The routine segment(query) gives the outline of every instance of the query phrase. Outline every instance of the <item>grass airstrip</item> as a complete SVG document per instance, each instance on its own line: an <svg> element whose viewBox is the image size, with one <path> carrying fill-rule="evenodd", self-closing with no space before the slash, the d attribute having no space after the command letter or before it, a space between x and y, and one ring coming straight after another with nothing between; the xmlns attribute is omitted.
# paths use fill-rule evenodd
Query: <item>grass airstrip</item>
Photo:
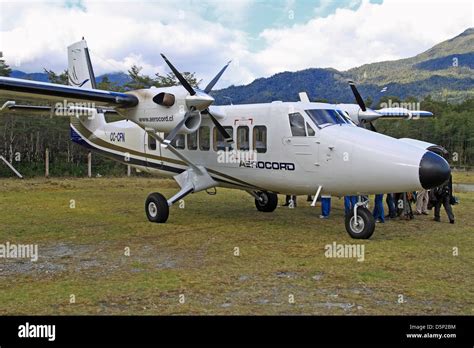
<svg viewBox="0 0 474 348"><path fill-rule="evenodd" d="M457 223L450 225L443 211L441 223L432 222L432 216L417 216L411 221L393 220L377 225L372 240L351 240L344 228L342 199L333 198L331 217L327 220L319 220L320 206L312 209L304 196L299 198L297 208L278 207L274 213L260 213L255 209L253 199L245 192L220 189L215 197L202 192L185 197L184 205L172 206L167 224L149 224L144 213L144 201L148 193L158 191L169 197L177 191L174 181L145 178L52 179L0 179L0 243L38 244L38 260L0 258L0 315L21 314L130 314L143 315L186 314L327 314L331 315L398 314L474 314L474 193L457 193L461 203L454 207ZM364 246L364 258L326 258L326 245L340 244L360 244ZM464 173L462 181L473 177Z"/></svg>

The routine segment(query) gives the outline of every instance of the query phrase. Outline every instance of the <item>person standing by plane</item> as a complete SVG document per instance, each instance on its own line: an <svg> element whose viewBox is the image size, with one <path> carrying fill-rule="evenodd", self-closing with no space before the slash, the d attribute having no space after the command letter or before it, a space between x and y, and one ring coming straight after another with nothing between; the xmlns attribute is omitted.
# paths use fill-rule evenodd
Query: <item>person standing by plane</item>
<svg viewBox="0 0 474 348"><path fill-rule="evenodd" d="M321 213L320 218L324 219L328 219L330 214L331 206L331 196L322 195L321 198Z"/></svg>
<svg viewBox="0 0 474 348"><path fill-rule="evenodd" d="M419 215L423 214L424 215L428 215L428 211L427 213L428 208L429 194L429 190L422 190L418 192L417 191L416 204L416 214Z"/></svg>
<svg viewBox="0 0 474 348"><path fill-rule="evenodd" d="M377 194L376 196L375 194L374 206L373 215L375 219L375 222L382 223L386 222L385 221L384 209L383 202L383 194Z"/></svg>
<svg viewBox="0 0 474 348"><path fill-rule="evenodd" d="M386 202L388 207L389 214L384 218L388 218L392 219L397 217L397 209L395 203L394 193L388 193L386 198Z"/></svg>
<svg viewBox="0 0 474 348"><path fill-rule="evenodd" d="M441 185L433 189L435 198L436 196L436 201L434 205L434 221L440 222L440 211L441 205L443 205L448 217L450 224L454 224L455 220L454 219L454 215L452 210L451 203L453 199L452 192L452 176L450 175L449 179Z"/></svg>
<svg viewBox="0 0 474 348"><path fill-rule="evenodd" d="M356 196L345 196L344 199L345 215L350 215L354 208L358 200L358 197Z"/></svg>
<svg viewBox="0 0 474 348"><path fill-rule="evenodd" d="M290 208L296 208L297 204L296 195L286 195L285 202L286 203L282 206L288 206Z"/></svg>

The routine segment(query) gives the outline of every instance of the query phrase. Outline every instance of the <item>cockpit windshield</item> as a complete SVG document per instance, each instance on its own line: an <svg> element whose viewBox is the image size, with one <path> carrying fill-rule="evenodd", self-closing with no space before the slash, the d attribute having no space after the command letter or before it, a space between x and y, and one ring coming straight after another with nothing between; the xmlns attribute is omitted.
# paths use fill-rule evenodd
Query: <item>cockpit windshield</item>
<svg viewBox="0 0 474 348"><path fill-rule="evenodd" d="M338 110L336 111L344 118L347 123L353 125L353 126L357 126L352 120L349 115L346 111Z"/></svg>
<svg viewBox="0 0 474 348"><path fill-rule="evenodd" d="M350 124L337 110L331 109L313 109L311 110L305 110L310 117L313 121L319 128L323 128L327 126L339 124Z"/></svg>

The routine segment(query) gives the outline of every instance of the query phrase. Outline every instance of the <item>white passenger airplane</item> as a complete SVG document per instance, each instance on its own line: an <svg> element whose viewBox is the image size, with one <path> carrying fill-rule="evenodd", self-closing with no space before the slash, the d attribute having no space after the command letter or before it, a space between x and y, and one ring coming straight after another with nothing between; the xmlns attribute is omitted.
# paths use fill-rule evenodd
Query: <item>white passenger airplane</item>
<svg viewBox="0 0 474 348"><path fill-rule="evenodd" d="M193 88L163 55L164 60L182 84L178 87L141 89L123 93L97 90L86 43L83 39L68 48L70 86L51 84L4 77L0 77L0 97L8 100L2 107L3 111L16 109L39 110L50 108L58 114L70 113L71 140L101 154L144 171L164 177L174 177L181 189L172 197L167 199L159 193L152 193L146 198L145 211L150 222L165 223L168 219L170 206L189 194L217 187L224 187L244 190L254 197L256 208L263 212L273 212L278 204L277 194L315 195L313 206L321 194L339 196L414 191L438 186L449 178L451 168L443 158L428 150L431 144L411 139L400 140L376 133L356 126L338 106L306 101L224 106L211 106L214 100L209 93L228 65L223 68L204 90ZM375 228L374 219L367 208L367 202L360 201L345 221L347 232L354 238L363 239L370 238ZM51 107L19 105L16 100L26 99L31 100L46 100ZM115 112L123 116L124 120L107 123L104 114L108 112Z"/></svg>

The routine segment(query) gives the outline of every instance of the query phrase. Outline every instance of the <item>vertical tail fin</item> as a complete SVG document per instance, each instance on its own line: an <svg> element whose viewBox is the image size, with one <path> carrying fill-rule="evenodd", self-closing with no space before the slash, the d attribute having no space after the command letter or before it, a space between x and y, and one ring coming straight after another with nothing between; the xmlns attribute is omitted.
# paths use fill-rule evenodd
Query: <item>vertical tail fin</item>
<svg viewBox="0 0 474 348"><path fill-rule="evenodd" d="M83 38L82 40L73 44L68 47L68 67L69 85L84 88L96 89L96 82L95 77L91 63L90 57L86 42Z"/></svg>

